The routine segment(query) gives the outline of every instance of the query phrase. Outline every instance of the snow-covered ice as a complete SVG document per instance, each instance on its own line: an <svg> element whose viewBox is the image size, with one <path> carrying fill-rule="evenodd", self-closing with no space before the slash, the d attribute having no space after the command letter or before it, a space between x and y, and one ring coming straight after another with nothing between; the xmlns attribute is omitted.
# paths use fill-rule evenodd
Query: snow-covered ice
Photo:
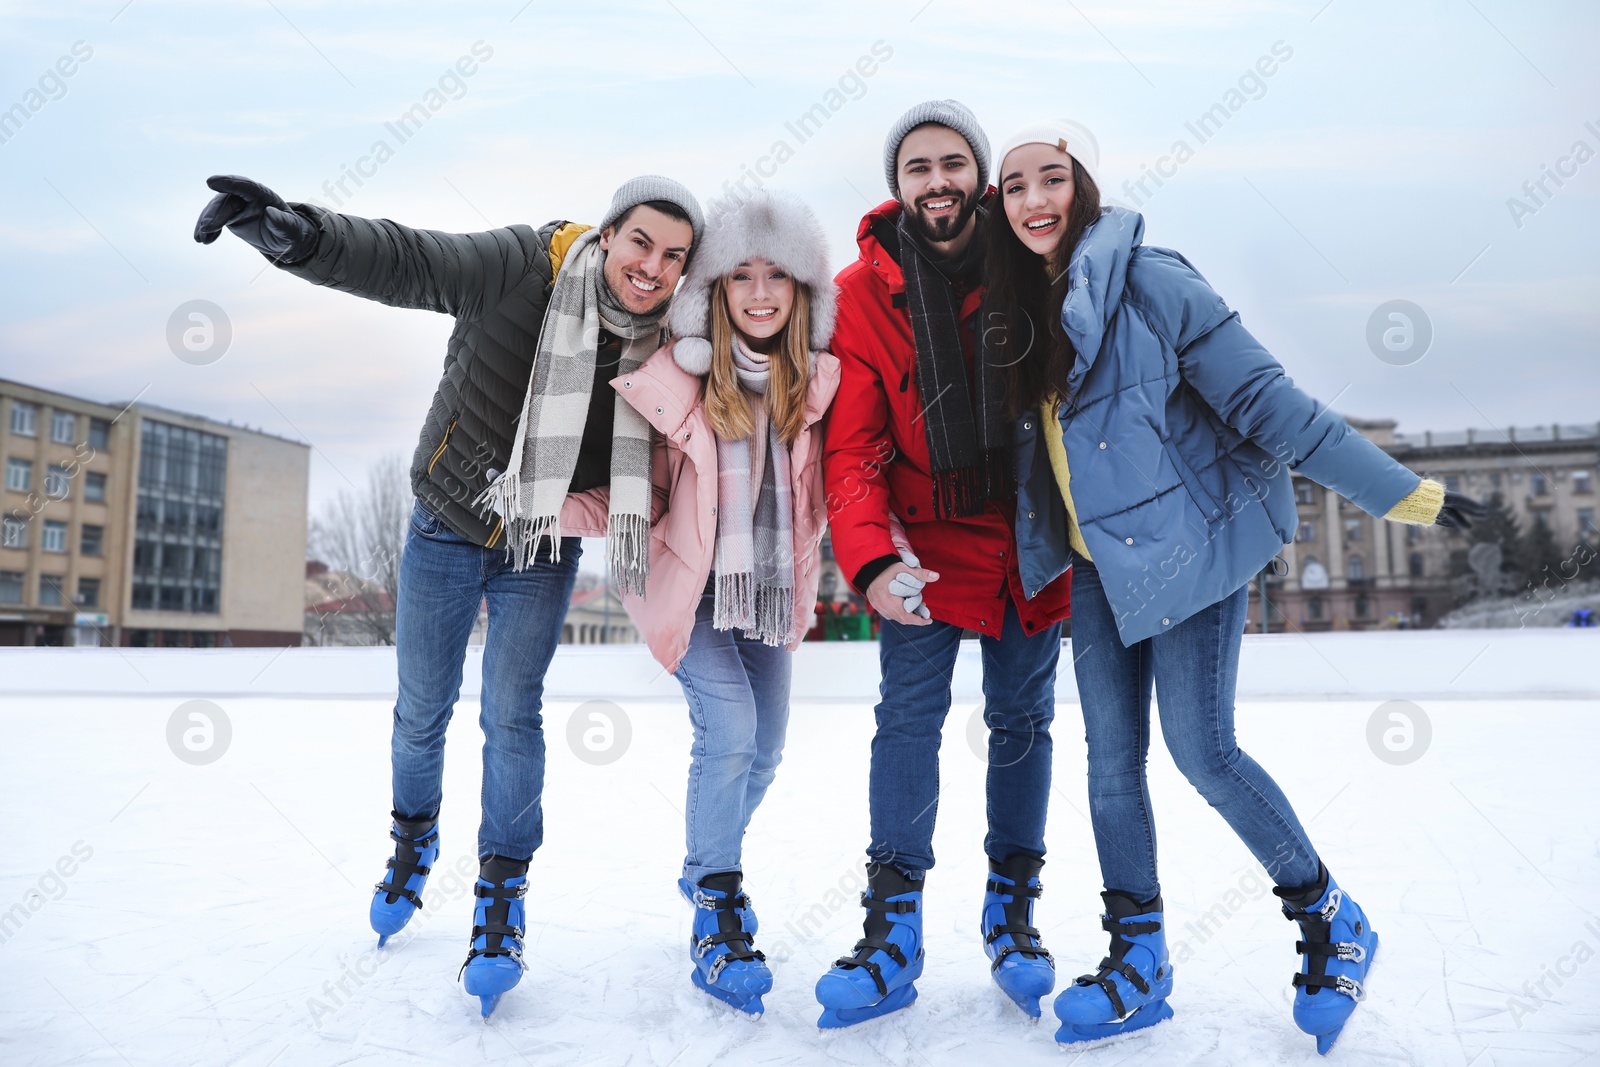
<svg viewBox="0 0 1600 1067"><path fill-rule="evenodd" d="M859 858L867 836L866 775L876 681L875 648L838 646L803 650L785 763L747 838L745 868L777 984L759 1021L736 1016L691 987L686 952L690 915L676 892L689 729L682 702L637 649L562 649L547 704L546 843L533 862L526 977L487 1024L456 981L470 919L480 740L473 699L464 698L449 734L441 861L427 891L429 908L380 953L365 914L387 850L390 658L380 649L208 653L23 650L0 652L0 790L6 830L0 879L0 1063L19 1064L675 1064L1181 1064L1321 1063L1289 1016L1296 929L1282 918L1253 859L1154 745L1151 772L1177 981L1172 1022L1108 1047L1062 1052L1050 1016L1031 1024L992 985L976 928L985 875L983 765L974 748L975 670L966 659L945 734L935 867L927 888L928 967L913 1008L848 1032L818 1032L812 983L859 935ZM1327 1062L1469 1065L1600 1062L1599 634L1469 631L1250 638L1237 724L1242 744L1283 784L1331 868L1371 915L1384 941L1364 1003ZM1104 955L1078 711L1064 681L1056 734L1056 774L1040 925L1066 982ZM179 760L167 741L174 710L197 697L221 706L232 732L222 757L202 766ZM1379 759L1368 739L1372 717L1388 699L1411 699L1432 727L1421 758L1402 765ZM620 711L611 763L594 763L581 735L601 724L573 711L587 699L610 699Z"/></svg>

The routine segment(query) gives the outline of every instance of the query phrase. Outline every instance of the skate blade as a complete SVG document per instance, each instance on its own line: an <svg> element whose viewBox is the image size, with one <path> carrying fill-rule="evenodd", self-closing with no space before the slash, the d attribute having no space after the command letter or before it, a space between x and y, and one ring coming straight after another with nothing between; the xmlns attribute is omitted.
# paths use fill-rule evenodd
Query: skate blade
<svg viewBox="0 0 1600 1067"><path fill-rule="evenodd" d="M380 934L378 940L377 947L381 949L385 946L387 941L391 935L389 934Z"/></svg>
<svg viewBox="0 0 1600 1067"><path fill-rule="evenodd" d="M917 992L914 984L908 984L891 992L876 1004L855 1008L825 1008L817 1022L820 1029L840 1029L878 1018L909 1006L917 999Z"/></svg>
<svg viewBox="0 0 1600 1067"><path fill-rule="evenodd" d="M479 998L481 1002L480 1008L481 1012L481 1017L485 1019L489 1018L496 1008L503 995L502 993L494 993L496 994L484 995Z"/></svg>
<svg viewBox="0 0 1600 1067"><path fill-rule="evenodd" d="M1122 1021L1103 1024L1062 1024L1055 1037L1056 1042L1063 1044L1074 1044L1109 1040L1153 1026L1173 1016L1173 1010L1165 1000L1145 1005Z"/></svg>
<svg viewBox="0 0 1600 1067"><path fill-rule="evenodd" d="M1041 1002L1040 996L1010 991L1000 987L1002 991L1008 999L1027 1015L1036 1020L1042 1017Z"/></svg>
<svg viewBox="0 0 1600 1067"><path fill-rule="evenodd" d="M1348 1016L1346 1021L1340 1023L1334 1030L1324 1033L1311 1034L1316 1038L1318 1054L1325 1056L1331 1051L1348 1021ZM1368 979L1375 961L1379 943L1376 933L1374 931L1372 946L1368 953L1367 970L1363 974L1361 980L1364 988L1368 985Z"/></svg>
<svg viewBox="0 0 1600 1067"><path fill-rule="evenodd" d="M764 1006L761 998L763 994L758 993L741 995L719 988L707 982L699 970L695 969L691 974L691 980L696 987L721 1002L743 1013L760 1017L764 1012Z"/></svg>

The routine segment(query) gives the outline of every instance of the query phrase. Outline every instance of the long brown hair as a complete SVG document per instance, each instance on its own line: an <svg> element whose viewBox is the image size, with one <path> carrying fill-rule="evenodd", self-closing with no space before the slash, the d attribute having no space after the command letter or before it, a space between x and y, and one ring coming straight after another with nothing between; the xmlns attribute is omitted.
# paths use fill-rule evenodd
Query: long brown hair
<svg viewBox="0 0 1600 1067"><path fill-rule="evenodd" d="M1067 381L1077 354L1061 323L1061 309L1068 287L1068 266L1079 239L1101 215L1101 194L1096 184L1075 157L1072 161L1074 196L1063 235L1047 264L1016 236L1003 210L1003 189L989 221L986 256L985 338L1005 388L1004 398L1007 417L1016 418L1054 396L1060 402L1068 397Z"/></svg>
<svg viewBox="0 0 1600 1067"><path fill-rule="evenodd" d="M775 340L769 359L769 378L765 396L771 420L783 444L792 444L803 428L809 373L810 301L808 287L798 282L794 283L794 302L789 319ZM710 341L712 353L705 398L706 411L715 434L725 440L738 440L750 435L756 426L748 392L738 379L733 362L733 340L736 332L728 312L724 278L718 277L710 288Z"/></svg>

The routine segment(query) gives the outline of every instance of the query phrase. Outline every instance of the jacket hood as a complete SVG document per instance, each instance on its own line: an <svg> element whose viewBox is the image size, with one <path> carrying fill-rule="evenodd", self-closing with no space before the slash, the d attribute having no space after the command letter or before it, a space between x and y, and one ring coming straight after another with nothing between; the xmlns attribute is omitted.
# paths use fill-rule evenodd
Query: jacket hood
<svg viewBox="0 0 1600 1067"><path fill-rule="evenodd" d="M714 199L708 207L705 232L671 306L670 320L676 363L688 373L703 376L709 372L711 355L709 338L710 294L715 281L757 255L781 266L809 291L811 306L809 348L814 352L827 349L835 324L836 290L829 267L827 242L820 223L810 208L796 197L779 191L760 190L751 195Z"/></svg>
<svg viewBox="0 0 1600 1067"><path fill-rule="evenodd" d="M1062 323L1079 356L1069 376L1068 387L1075 391L1097 357L1107 325L1120 304L1126 284L1127 271L1135 250L1142 242L1144 223L1141 213L1108 205L1102 209L1101 217L1085 231L1073 253L1068 270L1068 292L1062 307Z"/></svg>

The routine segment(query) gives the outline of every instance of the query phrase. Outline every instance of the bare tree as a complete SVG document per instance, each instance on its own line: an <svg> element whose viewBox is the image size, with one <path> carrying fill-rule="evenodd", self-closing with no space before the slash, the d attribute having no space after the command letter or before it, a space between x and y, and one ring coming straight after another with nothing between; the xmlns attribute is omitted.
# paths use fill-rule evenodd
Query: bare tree
<svg viewBox="0 0 1600 1067"><path fill-rule="evenodd" d="M333 570L348 575L337 611L323 615L320 628L326 644L351 643L393 645L395 640L395 603L398 591L400 559L413 502L406 459L393 453L369 467L365 488L343 490L311 521L308 541L313 553Z"/></svg>

